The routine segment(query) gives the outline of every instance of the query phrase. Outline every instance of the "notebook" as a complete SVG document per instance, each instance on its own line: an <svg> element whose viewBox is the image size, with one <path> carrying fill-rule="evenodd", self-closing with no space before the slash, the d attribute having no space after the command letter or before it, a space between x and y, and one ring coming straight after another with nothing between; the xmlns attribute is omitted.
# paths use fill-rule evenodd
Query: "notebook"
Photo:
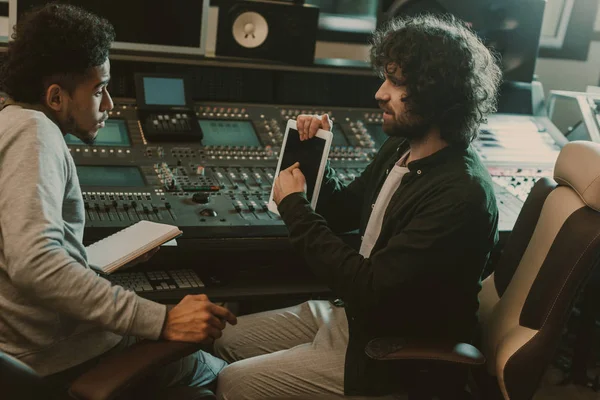
<svg viewBox="0 0 600 400"><path fill-rule="evenodd" d="M182 231L176 226L148 221L141 221L86 247L88 258L88 264L94 269L104 274L109 274L151 250L181 235Z"/></svg>

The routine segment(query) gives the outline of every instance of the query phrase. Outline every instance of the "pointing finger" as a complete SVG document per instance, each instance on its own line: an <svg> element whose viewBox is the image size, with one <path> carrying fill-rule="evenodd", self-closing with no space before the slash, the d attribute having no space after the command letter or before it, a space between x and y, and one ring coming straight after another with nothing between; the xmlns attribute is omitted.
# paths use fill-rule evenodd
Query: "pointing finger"
<svg viewBox="0 0 600 400"><path fill-rule="evenodd" d="M299 168L301 163L297 162L295 163L283 171L292 172L294 170Z"/></svg>

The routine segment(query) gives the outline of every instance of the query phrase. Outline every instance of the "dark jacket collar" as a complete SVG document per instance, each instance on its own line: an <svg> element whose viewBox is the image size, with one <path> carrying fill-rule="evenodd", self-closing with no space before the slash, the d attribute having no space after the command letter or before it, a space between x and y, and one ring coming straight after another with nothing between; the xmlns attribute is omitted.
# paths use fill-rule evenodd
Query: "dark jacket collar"
<svg viewBox="0 0 600 400"><path fill-rule="evenodd" d="M420 170L421 172L425 172L441 164L443 164L452 159L463 156L467 150L467 147L455 144L451 144L433 154L423 158L410 162L407 166L410 172ZM409 150L409 142L405 139L400 139L398 145L396 152L395 160L399 160L405 152Z"/></svg>

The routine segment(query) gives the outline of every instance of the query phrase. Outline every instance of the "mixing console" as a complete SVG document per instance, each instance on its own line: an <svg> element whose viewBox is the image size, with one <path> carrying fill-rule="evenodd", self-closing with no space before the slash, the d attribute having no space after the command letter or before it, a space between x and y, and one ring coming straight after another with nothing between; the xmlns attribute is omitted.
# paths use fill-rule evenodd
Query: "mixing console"
<svg viewBox="0 0 600 400"><path fill-rule="evenodd" d="M149 141L139 120L134 100L119 100L92 148L67 135L67 142L76 163L84 197L86 214L86 239L95 240L140 220L148 220L175 224L184 231L183 239L286 237L287 232L279 217L269 212L266 206L270 192L286 121L302 113L315 114L328 113L334 122L334 143L329 160L341 179L349 183L365 168L386 137L381 128L381 113L376 110L335 108L327 109L293 108L262 105L223 104L197 105L196 116L204 134L201 142ZM496 185L501 215L501 230L510 231L523 202L536 179L550 175L559 149L536 120L531 116L496 115L489 118L475 147L488 167Z"/></svg>
<svg viewBox="0 0 600 400"><path fill-rule="evenodd" d="M473 145L488 168L493 180L500 213L499 231L511 231L522 206L535 182L542 177L552 177L554 164L558 155L560 148L548 132L549 127L546 121L529 116L505 115L495 115L490 117L487 123L482 125L479 138Z"/></svg>

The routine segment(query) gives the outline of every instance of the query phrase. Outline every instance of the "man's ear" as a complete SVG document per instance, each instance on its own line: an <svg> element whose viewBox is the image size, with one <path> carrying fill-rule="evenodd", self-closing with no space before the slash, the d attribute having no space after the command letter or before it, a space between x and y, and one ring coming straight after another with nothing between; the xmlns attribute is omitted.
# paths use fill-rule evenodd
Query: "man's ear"
<svg viewBox="0 0 600 400"><path fill-rule="evenodd" d="M57 112L60 112L64 106L65 102L65 93L63 89L57 84L51 84L47 89L45 95L45 102L48 107Z"/></svg>

